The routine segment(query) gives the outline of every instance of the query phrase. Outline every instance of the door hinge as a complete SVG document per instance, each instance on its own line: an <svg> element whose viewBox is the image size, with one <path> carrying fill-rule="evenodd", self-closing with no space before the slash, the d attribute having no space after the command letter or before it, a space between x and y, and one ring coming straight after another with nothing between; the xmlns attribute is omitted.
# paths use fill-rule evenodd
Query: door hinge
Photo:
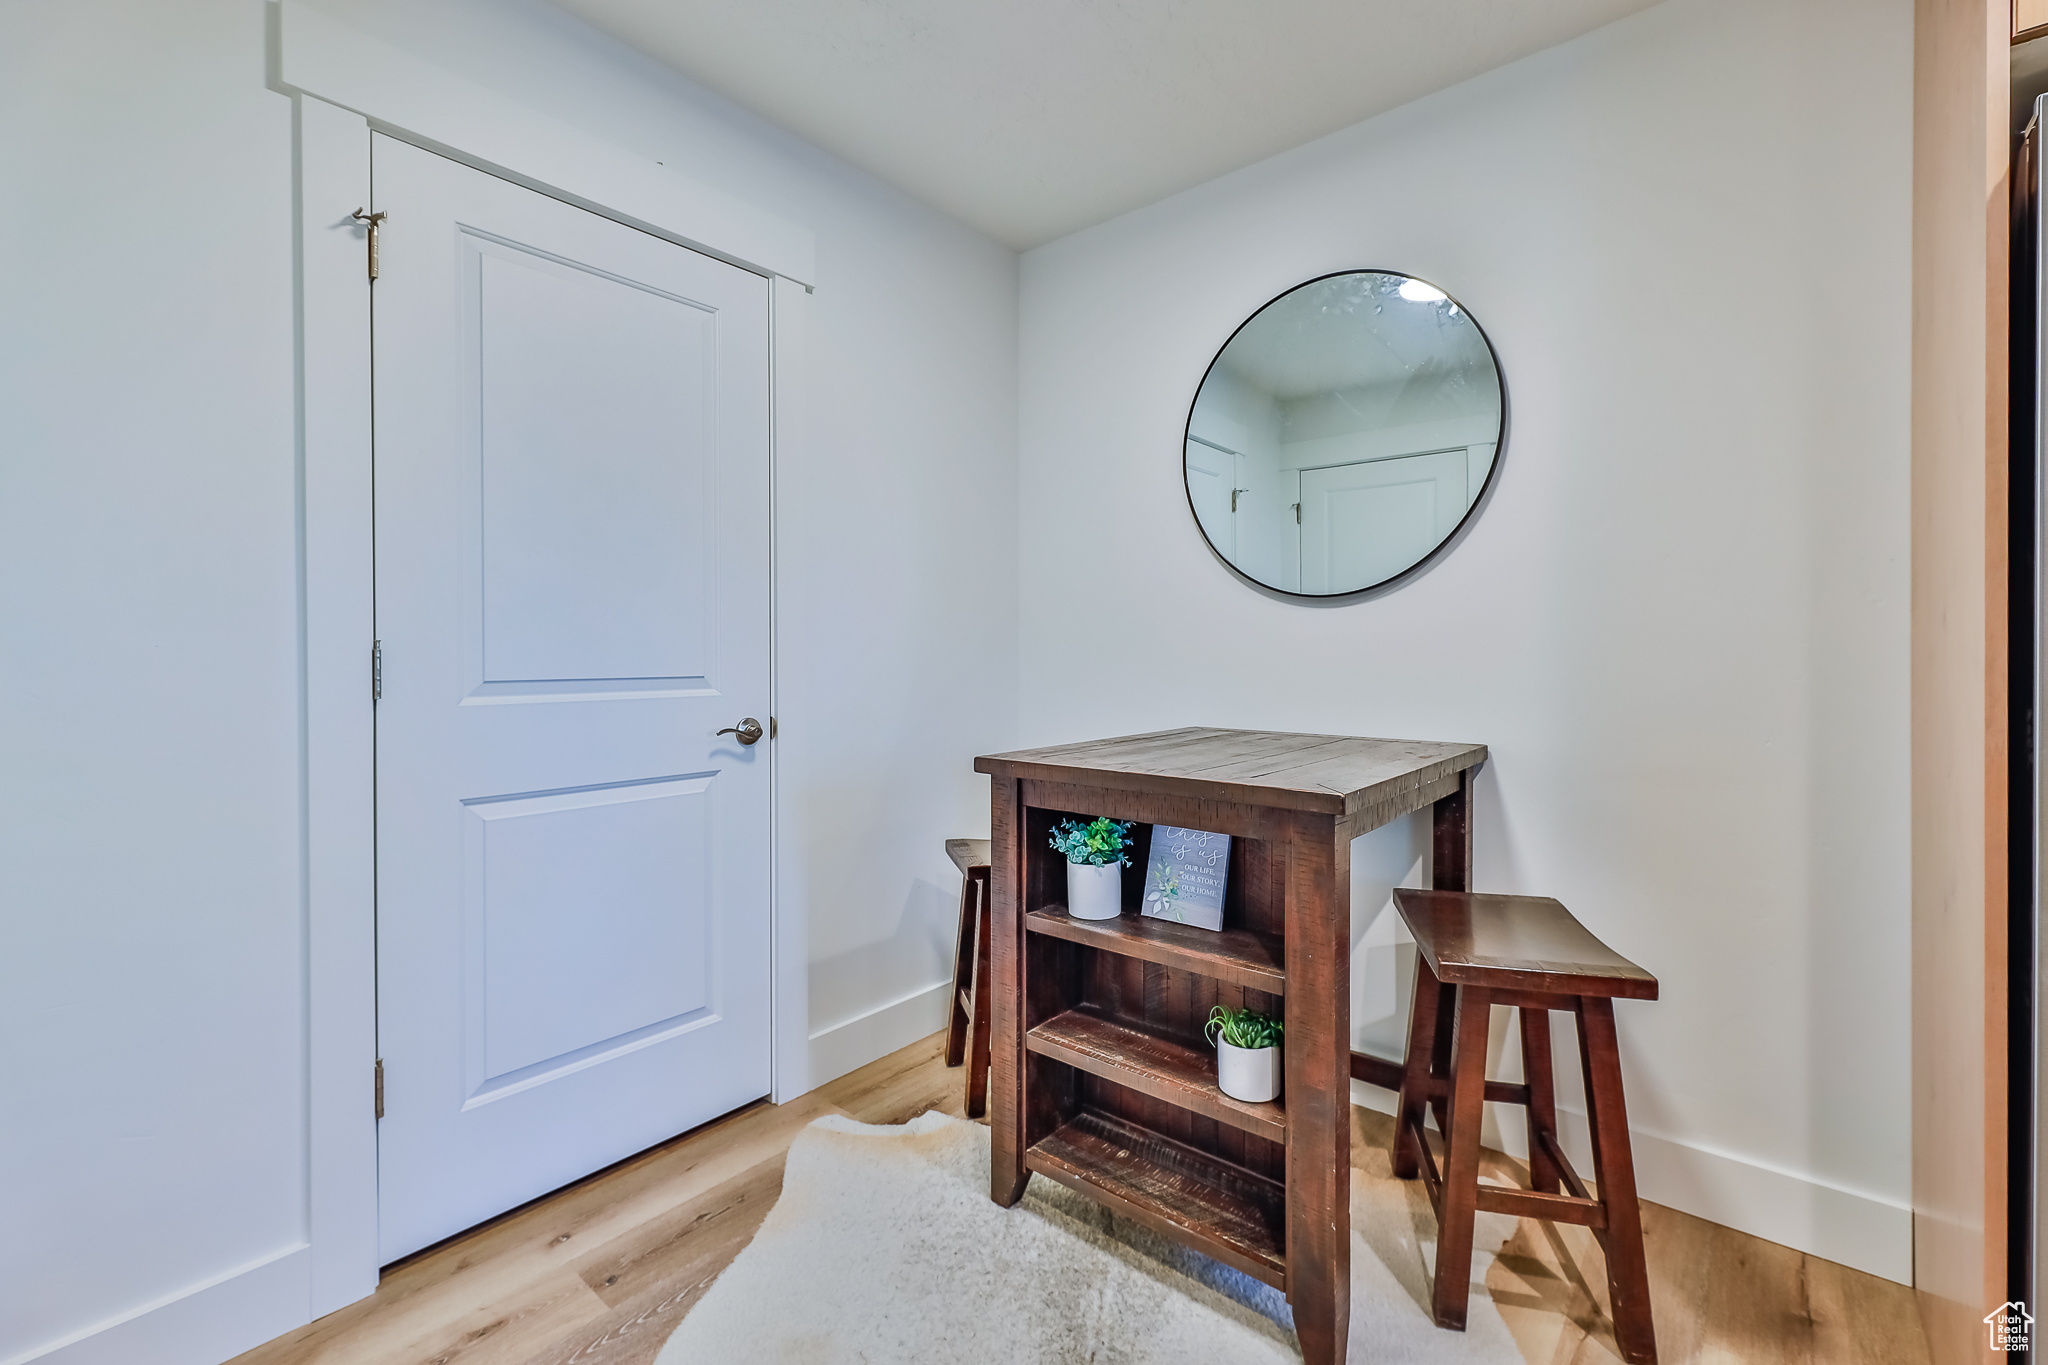
<svg viewBox="0 0 2048 1365"><path fill-rule="evenodd" d="M383 660L382 655L381 640L374 640L372 656L372 696L373 702L381 701Z"/></svg>
<svg viewBox="0 0 2048 1365"><path fill-rule="evenodd" d="M379 253L381 224L389 215L385 211L367 213L360 207L351 214L352 218L365 224L367 228L368 278L374 281L379 278L380 270Z"/></svg>
<svg viewBox="0 0 2048 1365"><path fill-rule="evenodd" d="M385 1115L384 1064L381 1058L375 1062L374 1086L375 1117L381 1120Z"/></svg>

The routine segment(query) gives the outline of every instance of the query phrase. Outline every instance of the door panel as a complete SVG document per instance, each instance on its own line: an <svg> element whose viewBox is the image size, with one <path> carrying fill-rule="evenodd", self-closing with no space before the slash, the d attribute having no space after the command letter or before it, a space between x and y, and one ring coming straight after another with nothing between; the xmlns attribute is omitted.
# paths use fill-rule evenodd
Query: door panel
<svg viewBox="0 0 2048 1365"><path fill-rule="evenodd" d="M1186 476L1191 502L1199 523L1214 547L1228 560L1236 555L1236 519L1231 504L1231 493L1235 480L1234 455L1190 439L1186 444Z"/></svg>
<svg viewBox="0 0 2048 1365"><path fill-rule="evenodd" d="M1302 591L1309 593L1342 592L1383 582L1418 562L1457 526L1467 510L1468 457L1462 449L1305 470L1301 474L1301 529Z"/></svg>
<svg viewBox="0 0 2048 1365"><path fill-rule="evenodd" d="M768 712L767 282L759 277L380 135L372 141L376 207L389 212L374 293L377 628L384 652L384 695L377 708L379 1034L387 1105L380 1132L380 1225L385 1260L413 1251L763 1095L769 1090L768 743L749 748L713 731Z"/></svg>
<svg viewBox="0 0 2048 1365"><path fill-rule="evenodd" d="M473 820L465 960L481 964L481 982L465 1031L482 1043L474 1066L473 1095L548 1062L565 1065L604 1045L625 1046L658 1024L678 1029L704 1016L711 1001L708 865L713 776L681 777L566 793L547 793L464 802Z"/></svg>
<svg viewBox="0 0 2048 1365"><path fill-rule="evenodd" d="M463 274L478 295L465 314L479 358L483 507L485 681L682 677L704 674L703 612L716 548L704 515L715 499L714 387L716 314L701 305L466 233L463 246L476 260Z"/></svg>

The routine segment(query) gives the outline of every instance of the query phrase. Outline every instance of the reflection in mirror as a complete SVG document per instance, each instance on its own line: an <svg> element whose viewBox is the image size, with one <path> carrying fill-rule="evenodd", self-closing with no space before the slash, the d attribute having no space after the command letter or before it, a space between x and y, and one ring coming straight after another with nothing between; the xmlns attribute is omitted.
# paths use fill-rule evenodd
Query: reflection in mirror
<svg viewBox="0 0 2048 1365"><path fill-rule="evenodd" d="M1377 271L1340 274L1309 282L1275 299L1238 329L1214 361L1195 399L1187 429L1185 468L1188 497L1201 529L1217 553L1247 578L1285 592L1317 596L1347 594L1382 584L1419 565L1446 542L1476 504L1491 475L1501 440L1503 396L1496 360L1485 335L1461 307L1437 288L1407 276Z"/></svg>

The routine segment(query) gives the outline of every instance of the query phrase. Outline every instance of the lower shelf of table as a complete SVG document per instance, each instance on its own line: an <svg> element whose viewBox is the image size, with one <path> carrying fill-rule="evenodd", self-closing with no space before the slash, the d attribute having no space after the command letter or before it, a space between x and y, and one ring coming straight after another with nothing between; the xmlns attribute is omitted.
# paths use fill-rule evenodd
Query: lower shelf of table
<svg viewBox="0 0 2048 1365"><path fill-rule="evenodd" d="M1092 1109L1083 1111L1025 1152L1025 1168L1070 1186L1140 1223L1278 1288L1285 1289L1285 1194L1282 1185Z"/></svg>
<svg viewBox="0 0 2048 1365"><path fill-rule="evenodd" d="M1224 1094L1215 1082L1215 1053L1196 1050L1085 1006L1065 1011L1030 1030L1026 1036L1026 1050L1050 1057L1143 1094L1208 1117L1275 1142L1286 1142L1286 1112L1280 1102L1247 1102Z"/></svg>

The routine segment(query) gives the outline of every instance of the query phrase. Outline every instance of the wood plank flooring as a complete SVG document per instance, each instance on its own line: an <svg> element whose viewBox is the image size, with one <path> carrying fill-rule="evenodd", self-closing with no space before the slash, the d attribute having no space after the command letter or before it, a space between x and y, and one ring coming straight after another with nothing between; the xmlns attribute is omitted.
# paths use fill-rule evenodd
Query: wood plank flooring
<svg viewBox="0 0 2048 1365"><path fill-rule="evenodd" d="M231 1365L648 1365L673 1327L749 1239L779 1193L784 1156L797 1131L823 1113L843 1113L865 1122L898 1123L930 1108L961 1114L963 1071L943 1067L940 1035L884 1058L787 1106L758 1105L697 1130L389 1268L374 1295L237 1358ZM1645 1205L1646 1234L1661 1359L1668 1365L1926 1365L1928 1358L1910 1290L1656 1205ZM1601 1365L1618 1360L1605 1310L1605 1276L1597 1244L1585 1229L1523 1222L1487 1280L1529 1365ZM1383 1151L1391 1120L1354 1108L1354 1142ZM1490 1173L1519 1180L1514 1163L1489 1152Z"/></svg>
<svg viewBox="0 0 2048 1365"><path fill-rule="evenodd" d="M1668 1365L1930 1365L1912 1289L1645 1200L1644 1232L1659 1360ZM1528 1365L1621 1365L1608 1310L1604 1259L1591 1229L1523 1219L1490 1268L1486 1282ZM1355 1108L1354 1139L1383 1150L1392 1133L1392 1118ZM1526 1167L1496 1152L1482 1152L1482 1176L1526 1188Z"/></svg>

